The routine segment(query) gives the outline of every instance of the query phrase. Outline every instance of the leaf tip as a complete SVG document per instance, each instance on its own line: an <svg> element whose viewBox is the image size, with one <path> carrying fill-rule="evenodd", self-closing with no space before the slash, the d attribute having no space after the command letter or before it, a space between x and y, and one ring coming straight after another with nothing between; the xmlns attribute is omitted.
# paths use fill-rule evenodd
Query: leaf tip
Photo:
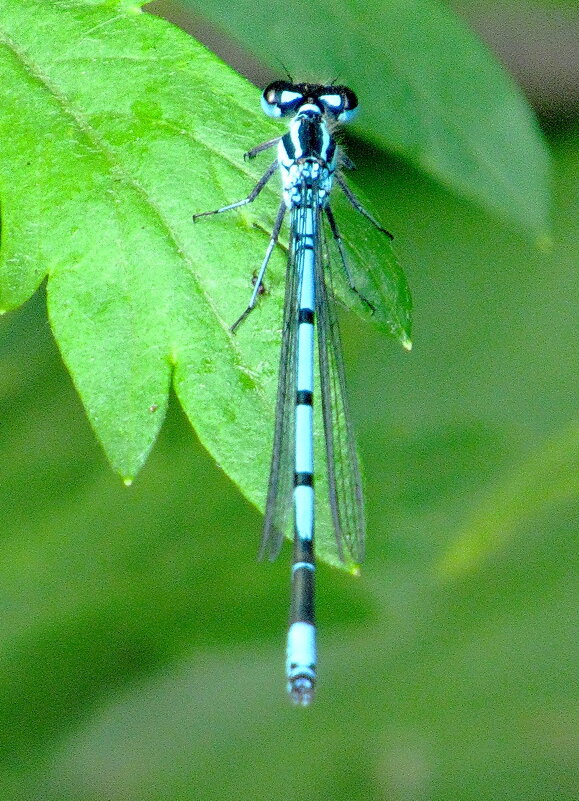
<svg viewBox="0 0 579 801"><path fill-rule="evenodd" d="M545 233L541 233L536 239L536 247L540 252L545 253L550 253L553 249L553 240L551 236Z"/></svg>
<svg viewBox="0 0 579 801"><path fill-rule="evenodd" d="M133 482L133 478L131 477L126 477L124 478L123 479L123 484L127 487L128 487L132 486Z"/></svg>
<svg viewBox="0 0 579 801"><path fill-rule="evenodd" d="M141 0L141 2L135 2L135 0L126 0L120 4L121 9L126 13L143 13L141 6L147 4L151 0Z"/></svg>
<svg viewBox="0 0 579 801"><path fill-rule="evenodd" d="M413 346L411 341L409 337L405 334L403 334L400 339L402 345L405 350L410 351L411 351Z"/></svg>

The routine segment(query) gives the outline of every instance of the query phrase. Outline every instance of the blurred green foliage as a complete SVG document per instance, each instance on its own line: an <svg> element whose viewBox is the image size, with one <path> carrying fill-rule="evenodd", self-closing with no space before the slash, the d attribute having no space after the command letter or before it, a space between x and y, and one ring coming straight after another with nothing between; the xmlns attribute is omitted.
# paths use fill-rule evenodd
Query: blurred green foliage
<svg viewBox="0 0 579 801"><path fill-rule="evenodd" d="M397 251L408 269L415 305L415 349L410 355L351 315L342 318L350 392L365 469L369 518L369 554L359 581L326 567L319 570L320 676L319 702L304 714L290 707L284 695L282 656L287 597L287 563L255 564L261 520L199 444L175 401L149 460L132 488L124 488L104 460L51 337L42 293L0 321L1 594L0 693L0 797L9 801L185 801L300 798L405 801L572 801L576 792L576 590L578 437L576 343L579 155L574 137L561 135L550 142L555 155L553 248L547 253L379 151L351 141L349 150L359 166L356 178L396 236Z"/></svg>

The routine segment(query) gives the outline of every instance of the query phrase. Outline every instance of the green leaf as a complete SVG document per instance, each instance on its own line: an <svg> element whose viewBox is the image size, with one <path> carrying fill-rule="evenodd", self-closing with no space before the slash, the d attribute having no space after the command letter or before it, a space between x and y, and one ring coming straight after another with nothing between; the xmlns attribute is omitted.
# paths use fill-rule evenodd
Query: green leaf
<svg viewBox="0 0 579 801"><path fill-rule="evenodd" d="M93 427L113 467L129 482L138 472L155 440L165 414L172 372L175 390L202 443L251 501L262 507L270 457L283 290L284 256L277 252L266 280L270 295L235 338L228 330L250 297L252 272L259 263L280 195L274 185L264 193L258 208L193 225L191 215L246 196L265 167L244 164L242 153L280 130L260 112L258 92L183 32L126 4L43 3L26 0L2 3L0 37L0 91L2 95L0 181L2 209L2 259L0 271L0 309L11 309L27 299L46 275L50 321L64 359L82 399ZM374 289L383 301L376 321L404 341L409 335L409 296L394 258L380 237L381 258ZM370 231L353 256L376 265L375 233ZM329 525L320 520L320 553L336 561Z"/></svg>
<svg viewBox="0 0 579 801"><path fill-rule="evenodd" d="M540 237L547 231L549 156L533 114L516 86L495 58L466 25L445 6L435 0L386 0L370 3L359 0L290 0L277 4L257 4L244 0L224 5L220 0L184 0L185 4L220 27L281 74L283 67L300 79L322 80L337 76L339 81L354 87L361 100L359 131L372 142L394 151L450 189L478 203L497 216Z"/></svg>

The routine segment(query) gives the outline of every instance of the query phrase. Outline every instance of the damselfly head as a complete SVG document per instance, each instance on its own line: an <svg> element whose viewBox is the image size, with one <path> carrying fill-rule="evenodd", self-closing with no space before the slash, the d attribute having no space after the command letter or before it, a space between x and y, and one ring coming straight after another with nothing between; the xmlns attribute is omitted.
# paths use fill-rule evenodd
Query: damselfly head
<svg viewBox="0 0 579 801"><path fill-rule="evenodd" d="M348 122L353 118L358 109L358 100L354 92L345 86L332 85L328 86L304 83L296 84L285 81L276 81L267 86L262 95L261 104L264 111L270 117L281 117L292 116L298 113L300 107L306 104L318 108L321 114L326 114L341 122Z"/></svg>

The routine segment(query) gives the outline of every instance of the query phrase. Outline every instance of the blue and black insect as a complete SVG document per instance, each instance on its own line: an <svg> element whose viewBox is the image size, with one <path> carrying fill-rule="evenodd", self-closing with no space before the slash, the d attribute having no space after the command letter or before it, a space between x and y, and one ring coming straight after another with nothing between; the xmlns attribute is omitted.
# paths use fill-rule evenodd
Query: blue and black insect
<svg viewBox="0 0 579 801"><path fill-rule="evenodd" d="M286 667L288 690L295 704L307 706L313 699L316 680L316 638L314 592L314 524L315 518L313 416L316 340L318 358L330 509L339 554L359 564L364 556L365 526L362 486L354 438L347 402L339 333L333 300L326 277L329 265L324 244L324 217L337 247L349 286L370 306L355 286L336 221L329 204L332 187L337 183L352 205L391 240L392 236L365 210L344 181L340 170L354 166L339 146L333 134L336 125L350 121L359 109L356 94L344 86L275 81L264 90L261 103L268 116L290 118L288 133L249 150L247 159L277 145L277 158L245 199L215 210L194 215L194 219L227 211L252 203L276 171L281 175L282 199L273 230L248 306L231 328L234 332L255 307L270 257L277 242L285 215L289 211L289 248L273 449L260 557L277 558L293 506L294 529L291 602Z"/></svg>

